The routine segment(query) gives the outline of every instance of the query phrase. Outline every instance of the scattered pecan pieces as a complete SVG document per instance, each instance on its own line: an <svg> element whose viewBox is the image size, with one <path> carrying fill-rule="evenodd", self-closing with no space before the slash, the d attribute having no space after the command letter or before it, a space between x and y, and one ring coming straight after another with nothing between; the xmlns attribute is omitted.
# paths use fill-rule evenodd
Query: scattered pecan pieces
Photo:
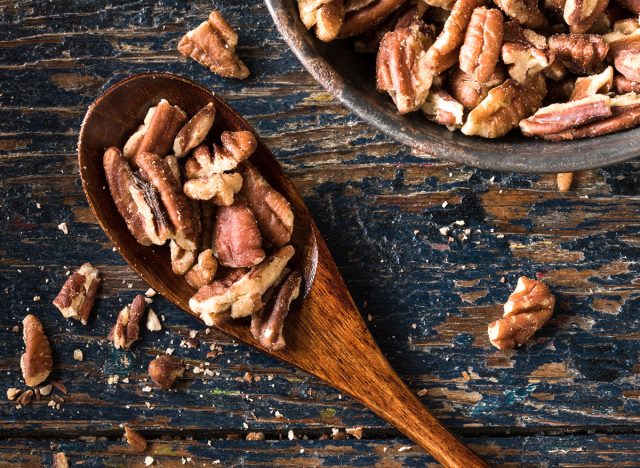
<svg viewBox="0 0 640 468"><path fill-rule="evenodd" d="M306 28L311 30L315 25L316 36L323 41L330 41L336 38L344 21L345 9L343 0L298 0L298 7L301 19Z"/></svg>
<svg viewBox="0 0 640 468"><path fill-rule="evenodd" d="M195 29L188 32L181 40L178 45L178 51L186 57L190 57L220 76L229 78L246 79L250 73L245 64L240 60L236 54L238 35L218 11L212 11L209 15L208 20L202 23Z"/></svg>
<svg viewBox="0 0 640 468"><path fill-rule="evenodd" d="M591 34L555 34L550 37L548 42L549 48L562 63L573 73L580 74L593 73L600 69L608 52L609 47L600 36Z"/></svg>
<svg viewBox="0 0 640 468"><path fill-rule="evenodd" d="M357 2L353 3L356 7L348 8L342 26L339 31L338 38L345 38L359 35L376 28L406 2L406 0L378 0L371 2L359 3Z"/></svg>
<svg viewBox="0 0 640 468"><path fill-rule="evenodd" d="M537 29L542 28L548 24L546 19L538 7L538 2L535 0L496 0L496 5L506 14L515 21L524 26Z"/></svg>
<svg viewBox="0 0 640 468"><path fill-rule="evenodd" d="M539 108L546 93L545 80L539 75L527 82L523 83L510 79L490 91L485 99L469 113L467 120L461 130L465 135L477 135L487 138L494 138L505 135L512 129L518 126L520 121L533 113Z"/></svg>
<svg viewBox="0 0 640 468"><path fill-rule="evenodd" d="M576 79L575 85L570 98L573 101L597 94L605 94L610 91L613 83L613 69L610 65L602 73L584 77L580 77Z"/></svg>
<svg viewBox="0 0 640 468"><path fill-rule="evenodd" d="M474 10L465 34L464 42L460 50L459 61L459 66L462 71L473 76L475 80L481 83L487 82L491 77L499 60L503 37L503 16L499 10L480 7Z"/></svg>
<svg viewBox="0 0 640 468"><path fill-rule="evenodd" d="M20 365L25 383L30 387L34 387L44 382L52 371L53 363L52 352L50 343L39 320L36 316L29 314L23 320L23 338L25 345L25 352L21 355Z"/></svg>
<svg viewBox="0 0 640 468"><path fill-rule="evenodd" d="M474 108L486 97L491 89L501 84L505 81L504 72L502 68L497 68L487 82L481 83L476 80L471 76L458 69L451 75L449 87L452 97L466 108Z"/></svg>
<svg viewBox="0 0 640 468"><path fill-rule="evenodd" d="M257 311L252 314L251 330L254 337L259 341L262 346L271 351L276 351L284 349L286 345L282 332L285 320L290 308L290 304L299 297L302 275L297 271L293 271L283 282L276 296L274 305L269 314L267 308ZM266 311L269 316L264 316Z"/></svg>
<svg viewBox="0 0 640 468"><path fill-rule="evenodd" d="M572 33L585 33L592 27L598 17L604 13L610 0L567 0L565 4L564 12L563 16L565 21L569 26Z"/></svg>
<svg viewBox="0 0 640 468"><path fill-rule="evenodd" d="M145 438L139 433L126 424L124 425L125 433L125 437L127 442L132 448L136 453L142 453L146 450L147 446L147 442Z"/></svg>
<svg viewBox="0 0 640 468"><path fill-rule="evenodd" d="M163 354L158 356L149 363L148 369L149 375L153 381L163 389L170 389L175 383L176 379L183 376L185 368L182 360L172 355Z"/></svg>
<svg viewBox="0 0 640 468"><path fill-rule="evenodd" d="M280 281L287 263L292 257L295 251L292 246L288 245L281 248L258 265L252 268L231 284L227 281L216 281L202 288L190 299L189 304L192 310L200 315L201 319L208 325L213 325L215 321L214 317L218 314L222 314L229 311L232 318L236 318L250 316L252 312L262 307L262 295L272 286Z"/></svg>
<svg viewBox="0 0 640 468"><path fill-rule="evenodd" d="M100 284L100 275L98 270L89 263L85 263L67 279L60 292L52 302L60 311L65 318L72 318L81 321L82 325L86 325L94 302L96 298L98 288Z"/></svg>
<svg viewBox="0 0 640 468"><path fill-rule="evenodd" d="M525 277L520 277L516 288L505 304L503 318L491 323L488 328L489 339L494 346L502 350L510 349L523 344L550 319L553 313L555 302L555 298L546 285L539 281L531 280Z"/></svg>
<svg viewBox="0 0 640 468"><path fill-rule="evenodd" d="M381 41L376 62L376 86L379 91L388 93L394 101L400 113L407 113L418 109L425 101L432 83L432 72L427 68L426 57L426 51L433 41L422 22L407 27L399 28L386 34Z"/></svg>
<svg viewBox="0 0 640 468"><path fill-rule="evenodd" d="M262 238L254 215L252 211L243 200L238 199L231 206L219 208L213 235L213 247L217 258L223 266L235 268L251 267L263 261L266 255L262 247Z"/></svg>
<svg viewBox="0 0 640 468"><path fill-rule="evenodd" d="M194 115L180 130L177 134L173 142L173 150L176 157L180 158L184 156L191 150L203 142L211 128L215 118L215 108L213 103L209 103Z"/></svg>
<svg viewBox="0 0 640 468"><path fill-rule="evenodd" d="M593 95L577 100L571 101L567 103L557 103L541 108L532 116L519 122L520 128L525 136L541 136L561 132L568 129L577 127L595 120L599 120L612 116L609 97L604 95Z"/></svg>
<svg viewBox="0 0 640 468"><path fill-rule="evenodd" d="M201 251L196 264L188 270L185 276L186 281L193 287L198 289L212 282L215 276L218 266L218 262L215 257L212 249L208 249Z"/></svg>
<svg viewBox="0 0 640 468"><path fill-rule="evenodd" d="M461 127L463 123L464 109L463 105L457 101L448 93L441 89L433 89L429 95L422 109L429 119L446 126L450 129Z"/></svg>
<svg viewBox="0 0 640 468"><path fill-rule="evenodd" d="M143 295L138 294L134 299L131 304L124 307L118 315L117 322L112 329L109 338L112 341L115 348L128 350L133 343L139 339L140 328L144 315L146 304Z"/></svg>

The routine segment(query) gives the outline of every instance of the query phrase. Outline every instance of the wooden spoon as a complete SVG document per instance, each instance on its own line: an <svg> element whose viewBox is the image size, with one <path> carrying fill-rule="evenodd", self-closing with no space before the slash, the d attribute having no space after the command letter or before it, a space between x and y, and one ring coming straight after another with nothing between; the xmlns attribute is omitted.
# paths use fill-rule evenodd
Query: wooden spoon
<svg viewBox="0 0 640 468"><path fill-rule="evenodd" d="M239 340L293 365L321 379L342 392L351 395L412 439L445 465L458 467L487 466L482 460L452 434L427 410L398 377L378 348L350 295L325 243L301 198L273 155L258 136L258 147L251 159L266 179L290 200L296 219L292 244L296 250L295 260L303 272L305 281L305 296L297 310L292 310L285 326L286 350L271 352L263 348L251 335L247 324L231 321L220 326L221 330ZM136 242L117 211L107 186L102 163L104 150L110 146L122 146L143 119L148 108L163 98L192 115L209 102L214 102L217 112L212 134L218 137L222 130L247 130L255 132L248 123L221 99L205 88L191 81L171 74L152 73L132 76L112 86L90 106L82 124L78 145L78 157L83 188L99 223L126 261L150 286L188 313L198 318L189 308L188 302L194 291L183 278L175 275L171 269L167 246L143 247Z"/></svg>

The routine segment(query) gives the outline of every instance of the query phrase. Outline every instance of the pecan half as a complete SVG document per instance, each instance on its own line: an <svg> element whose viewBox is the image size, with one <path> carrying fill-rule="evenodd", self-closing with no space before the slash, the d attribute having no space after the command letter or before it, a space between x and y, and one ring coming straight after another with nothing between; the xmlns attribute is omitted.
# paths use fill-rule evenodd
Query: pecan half
<svg viewBox="0 0 640 468"><path fill-rule="evenodd" d="M482 5L482 0L457 0L449 16L444 24L442 31L428 50L426 57L426 61L433 73L437 75L448 69L456 63L459 53L459 49L464 41L464 35L474 10L478 7Z"/></svg>
<svg viewBox="0 0 640 468"><path fill-rule="evenodd" d="M154 382L163 389L170 389L178 378L183 376L185 368L183 361L175 356L166 354L159 355L149 363L148 370L149 375Z"/></svg>
<svg viewBox="0 0 640 468"><path fill-rule="evenodd" d="M616 93L621 94L630 93L628 92L640 93L640 82L635 82L631 81L624 77L620 75L616 75L613 79L613 86Z"/></svg>
<svg viewBox="0 0 640 468"><path fill-rule="evenodd" d="M22 355L20 361L20 365L25 383L31 387L35 387L45 381L52 371L53 361L51 346L40 321L36 316L29 314L23 320L23 338L25 345L25 351Z"/></svg>
<svg viewBox="0 0 640 468"><path fill-rule="evenodd" d="M243 184L243 179L241 175L237 173L221 173L189 180L183 186L184 193L190 198L194 200L210 200L217 205L222 206L230 206L234 201L234 195L239 192Z"/></svg>
<svg viewBox="0 0 640 468"><path fill-rule="evenodd" d="M326 42L331 41L336 38L344 21L345 9L343 0L298 0L298 7L301 20L308 30L315 26L316 36L321 40Z"/></svg>
<svg viewBox="0 0 640 468"><path fill-rule="evenodd" d="M155 154L160 157L167 155L171 148L175 137L179 130L186 121L188 116L177 106L173 106L163 98L156 107L145 129L139 145L135 149L134 157L144 152L149 152Z"/></svg>
<svg viewBox="0 0 640 468"><path fill-rule="evenodd" d="M218 267L218 262L215 257L212 249L206 249L199 254L197 263L186 273L185 278L188 283L195 288L198 289L212 282Z"/></svg>
<svg viewBox="0 0 640 468"><path fill-rule="evenodd" d="M432 83L432 74L425 63L426 51L433 41L427 30L423 27L424 23L420 22L407 27L399 28L386 34L381 41L376 61L376 86L379 91L388 93L394 101L399 112L403 114L416 110L424 103Z"/></svg>
<svg viewBox="0 0 640 468"><path fill-rule="evenodd" d="M188 250L181 248L173 239L170 243L170 252L171 264L173 272L178 275L183 275L187 273L195 261L197 252L194 250Z"/></svg>
<svg viewBox="0 0 640 468"><path fill-rule="evenodd" d="M246 79L250 74L249 70L236 54L236 49L238 41L238 35L218 11L212 11L209 15L208 20L202 23L196 28L184 35L178 45L178 51L186 57L190 57L220 76L228 78Z"/></svg>
<svg viewBox="0 0 640 468"><path fill-rule="evenodd" d="M550 319L553 313L555 302L555 298L547 286L540 282L524 277L520 277L516 288L505 304L503 318L491 323L488 328L489 339L492 345L502 350L510 349L523 344Z"/></svg>
<svg viewBox="0 0 640 468"><path fill-rule="evenodd" d="M463 123L464 109L463 105L457 101L448 93L441 89L433 89L429 95L422 109L425 114L429 119L446 126L451 130L461 127Z"/></svg>
<svg viewBox="0 0 640 468"><path fill-rule="evenodd" d="M257 147L257 141L255 136L250 131L224 131L221 135L222 148L218 145L214 144L214 156L211 168L212 173L220 173L233 170L242 162L251 156L255 151Z"/></svg>
<svg viewBox="0 0 640 468"><path fill-rule="evenodd" d="M565 4L564 12L563 16L565 21L570 27L571 33L585 33L592 27L598 17L604 13L610 0L567 0Z"/></svg>
<svg viewBox="0 0 640 468"><path fill-rule="evenodd" d="M158 199L158 195L154 188L132 172L128 162L123 156L119 149L112 147L106 150L103 160L106 179L117 210L125 221L129 230L139 243L147 246L152 244L161 245L174 234Z"/></svg>
<svg viewBox="0 0 640 468"><path fill-rule="evenodd" d="M163 205L171 222L175 228L175 241L183 248L189 250L197 249L200 230L200 218L195 216L191 204L184 194L170 167L165 160L154 154L145 152L137 155L135 159L143 177L151 183L159 193Z"/></svg>
<svg viewBox="0 0 640 468"><path fill-rule="evenodd" d="M521 25L531 28L539 29L547 25L547 20L538 7L538 2L535 0L496 0L495 3L504 13Z"/></svg>
<svg viewBox="0 0 640 468"><path fill-rule="evenodd" d="M139 339L140 326L142 322L146 305L143 295L137 294L131 304L126 306L120 311L116 322L109 335L109 340L112 341L115 348L128 350L133 343Z"/></svg>
<svg viewBox="0 0 640 468"><path fill-rule="evenodd" d="M213 247L217 258L222 265L234 268L249 267L259 264L265 257L265 253L262 247L262 240L255 217L252 211L242 199L237 199L231 206L219 208L216 220L213 237Z"/></svg>
<svg viewBox="0 0 640 468"><path fill-rule="evenodd" d="M600 95L594 95L566 103L558 103L549 105L538 110L535 114L528 118L521 121L519 125L522 132L525 136L540 136L560 132L568 129L578 127L584 124L611 116L610 100L608 96Z"/></svg>
<svg viewBox="0 0 640 468"><path fill-rule="evenodd" d="M132 447L135 452L140 453L144 452L147 446L147 442L145 438L139 433L131 428L126 424L124 425L125 433L125 437L128 444Z"/></svg>
<svg viewBox="0 0 640 468"><path fill-rule="evenodd" d="M261 174L249 163L245 162L241 169L244 181L241 192L254 214L263 238L278 247L285 245L291 238L294 225L294 215L290 205L286 198L270 186Z"/></svg>
<svg viewBox="0 0 640 468"><path fill-rule="evenodd" d="M406 0L379 0L372 2L368 2L360 8L347 7L348 11L338 35L337 38L345 38L359 35L376 28L406 2Z"/></svg>
<svg viewBox="0 0 640 468"><path fill-rule="evenodd" d="M254 337L259 341L262 346L271 351L276 351L284 349L286 345L282 331L283 331L284 322L288 314L292 302L299 297L302 277L299 271L294 271L285 279L281 285L270 313L266 316L267 307L252 314L251 330Z"/></svg>
<svg viewBox="0 0 640 468"><path fill-rule="evenodd" d="M516 22L509 22L505 26L503 45L501 50L503 62L508 66L508 73L514 79L520 82L524 82L536 75L551 64L554 59L547 46L547 41L545 37L536 33L531 30L521 28Z"/></svg>
<svg viewBox="0 0 640 468"><path fill-rule="evenodd" d="M52 302L60 311L65 318L71 318L81 321L82 325L86 325L100 285L100 275L98 270L89 263L85 263L67 279L60 292Z"/></svg>
<svg viewBox="0 0 640 468"><path fill-rule="evenodd" d="M128 160L132 160L137 153L143 138L147 130L152 117L155 111L156 106L149 108L147 112L143 122L133 134L129 138L125 144L122 150L124 157Z"/></svg>
<svg viewBox="0 0 640 468"><path fill-rule="evenodd" d="M502 68L497 68L488 81L484 83L480 83L471 76L458 69L451 76L449 83L449 89L453 98L460 103L466 108L475 108L486 97L491 89L499 85L505 81L504 72Z"/></svg>
<svg viewBox="0 0 640 468"><path fill-rule="evenodd" d="M494 138L505 135L512 129L518 126L520 121L533 113L539 108L546 93L546 88L544 78L538 75L527 82L523 83L510 79L490 91L485 99L469 113L467 120L461 130L465 135L476 135L488 138Z"/></svg>
<svg viewBox="0 0 640 468"><path fill-rule="evenodd" d="M576 78L575 86L571 95L570 100L573 101L597 94L605 94L610 91L613 83L613 68L609 65L602 73L583 77Z"/></svg>
<svg viewBox="0 0 640 468"><path fill-rule="evenodd" d="M591 34L553 34L548 41L549 48L555 55L557 60L559 60L573 73L580 74L593 73L600 69L609 50L608 46L600 36Z"/></svg>
<svg viewBox="0 0 640 468"><path fill-rule="evenodd" d="M204 141L212 126L215 118L216 111L213 103L209 103L194 115L180 130L177 134L173 142L173 150L176 157L180 158L186 155L189 151L197 146Z"/></svg>
<svg viewBox="0 0 640 468"><path fill-rule="evenodd" d="M230 284L220 281L216 281L200 289L189 301L189 305L194 312L199 314L202 320L208 325L214 325L214 316L230 310L230 316L234 318L245 317L263 306L261 298L268 289L281 280L286 265L293 255L295 251L292 246L288 245L281 248L258 265L253 267L236 281Z"/></svg>
<svg viewBox="0 0 640 468"><path fill-rule="evenodd" d="M640 50L622 50L615 56L614 63L616 70L621 73L624 77L633 82L636 81L640 81Z"/></svg>
<svg viewBox="0 0 640 468"><path fill-rule="evenodd" d="M502 14L499 10L480 7L474 10L465 34L464 42L460 50L459 61L461 70L473 76L477 82L483 83L489 80L493 73L499 59L503 36L503 19Z"/></svg>

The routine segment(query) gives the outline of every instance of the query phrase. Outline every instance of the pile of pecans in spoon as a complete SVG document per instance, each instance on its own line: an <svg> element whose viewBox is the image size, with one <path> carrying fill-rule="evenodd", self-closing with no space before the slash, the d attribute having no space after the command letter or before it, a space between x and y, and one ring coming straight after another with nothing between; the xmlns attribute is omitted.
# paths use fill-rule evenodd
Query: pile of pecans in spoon
<svg viewBox="0 0 640 468"><path fill-rule="evenodd" d="M210 103L189 118L182 109L162 99L157 105L149 109L143 122L127 141L122 149L111 147L104 152L103 164L108 185L115 204L131 233L140 244L147 246L169 244L170 259L173 272L184 277L197 290L188 304L208 326L233 318L251 317L251 332L267 350L280 350L286 345L281 331L291 303L298 297L302 278L300 272L290 270L287 266L295 251L289 243L294 229L294 215L287 199L274 189L248 160L257 148L257 140L250 131L223 131L216 142L206 142L216 115L214 104Z"/></svg>
<svg viewBox="0 0 640 468"><path fill-rule="evenodd" d="M378 91L389 93L401 114L421 110L428 119L465 134L491 138L503 136L518 127L523 135L558 141L598 136L634 127L640 123L640 87L640 2L629 0L588 0L481 0L298 0L300 18L308 29L315 27L316 36L323 41L355 37L355 50L364 53L377 53L376 68Z"/></svg>

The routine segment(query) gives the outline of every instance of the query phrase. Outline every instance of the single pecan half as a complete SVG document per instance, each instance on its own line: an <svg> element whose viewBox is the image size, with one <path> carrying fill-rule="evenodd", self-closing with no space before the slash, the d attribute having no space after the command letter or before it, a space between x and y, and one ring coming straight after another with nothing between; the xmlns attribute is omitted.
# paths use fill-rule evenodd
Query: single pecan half
<svg viewBox="0 0 640 468"><path fill-rule="evenodd" d="M423 104L429 92L433 75L426 63L426 51L433 41L423 23L419 22L407 27L399 28L386 34L381 41L376 61L376 86L379 91L388 93L394 101L399 112L403 114L416 110Z"/></svg>
<svg viewBox="0 0 640 468"><path fill-rule="evenodd" d="M604 60L607 55L609 48L600 35L591 34L553 34L548 41L549 48L555 55L556 59L561 61L572 73L580 74L593 73L601 69Z"/></svg>
<svg viewBox="0 0 640 468"><path fill-rule="evenodd" d="M194 312L199 314L202 320L208 325L214 325L214 316L230 311L231 318L236 318L250 316L252 312L262 307L262 296L270 287L281 281L285 267L295 252L293 246L287 245L279 249L261 263L253 267L238 279L230 284L224 281L216 281L200 289L189 301L189 306Z"/></svg>
<svg viewBox="0 0 640 468"><path fill-rule="evenodd" d="M614 63L616 70L629 80L633 82L640 81L640 50L622 50L615 56Z"/></svg>
<svg viewBox="0 0 640 468"><path fill-rule="evenodd" d="M213 239L213 248L216 256L221 264L227 267L237 268L244 267L251 267L258 264L265 258L265 253L262 247L262 240L255 217L252 211L242 199L238 199L230 206L219 208L215 224Z"/></svg>
<svg viewBox="0 0 640 468"><path fill-rule="evenodd" d="M535 0L496 0L495 3L503 12L518 23L524 26L537 29L542 28L547 25L547 20L538 7L538 2Z"/></svg>
<svg viewBox="0 0 640 468"><path fill-rule="evenodd" d="M463 105L457 101L448 93L441 89L432 89L424 105L422 106L422 110L429 119L447 127L451 130L461 127L463 123L464 109Z"/></svg>
<svg viewBox="0 0 640 468"><path fill-rule="evenodd" d="M125 432L125 436L127 443L133 448L134 452L141 453L145 451L147 446L147 442L145 438L139 433L125 424L124 426Z"/></svg>
<svg viewBox="0 0 640 468"><path fill-rule="evenodd" d="M449 82L449 89L453 98L460 103L466 108L470 109L476 107L488 94L491 89L501 84L505 81L505 74L503 69L498 67L488 81L484 83L480 83L471 76L458 69L451 75Z"/></svg>
<svg viewBox="0 0 640 468"><path fill-rule="evenodd" d="M170 389L178 378L183 376L185 368L183 361L177 357L167 354L159 355L149 363L148 370L149 375L156 384L165 390Z"/></svg>
<svg viewBox="0 0 640 468"><path fill-rule="evenodd" d="M464 125L461 130L465 135L476 135L488 138L494 138L505 135L512 129L518 126L519 122L533 113L539 108L546 93L545 79L540 75L537 76L524 83L511 79L492 89L480 104L470 112Z"/></svg>
<svg viewBox="0 0 640 468"><path fill-rule="evenodd" d="M20 361L20 365L25 383L31 387L35 387L45 381L51 373L53 365L53 360L51 346L40 321L36 316L29 314L23 320L23 338L25 345L25 351L22 355Z"/></svg>
<svg viewBox="0 0 640 468"><path fill-rule="evenodd" d="M357 6L351 6L347 1L347 12L337 38L345 38L359 35L371 30L376 29L384 20L390 16L408 0L377 0L372 2L358 3Z"/></svg>
<svg viewBox="0 0 640 468"><path fill-rule="evenodd" d="M615 75L613 79L613 87L616 93L621 94L632 92L640 94L640 82L634 82L629 80L623 76L619 75Z"/></svg>
<svg viewBox="0 0 640 468"><path fill-rule="evenodd" d="M190 268L185 275L185 278L188 283L195 288L198 289L212 282L216 273L218 266L218 262L215 257L212 249L207 249L199 253L197 263Z"/></svg>
<svg viewBox="0 0 640 468"><path fill-rule="evenodd" d="M316 36L321 40L326 42L331 41L336 38L344 21L345 9L343 0L298 0L298 6L300 18L307 29L310 29L315 26Z"/></svg>
<svg viewBox="0 0 640 468"><path fill-rule="evenodd" d="M563 16L565 21L569 26L572 33L585 33L592 27L598 17L602 16L609 4L609 0L567 0L565 4L564 12Z"/></svg>
<svg viewBox="0 0 640 468"><path fill-rule="evenodd" d="M118 148L111 147L106 150L103 160L103 164L108 185L117 210L125 221L129 230L139 243L143 245L163 245L174 233L160 200L158 194L154 187L138 175L133 173L129 164Z"/></svg>
<svg viewBox="0 0 640 468"><path fill-rule="evenodd" d="M212 173L220 173L233 170L242 162L251 156L255 151L257 147L257 141L255 136L250 131L224 131L221 135L221 140L222 146L215 144L213 145L214 151L214 156L211 168Z"/></svg>
<svg viewBox="0 0 640 468"><path fill-rule="evenodd" d="M135 150L133 162L136 156L144 152L149 152L155 154L160 157L167 155L171 148L177 133L188 118L185 113L177 106L173 106L163 98L155 108L139 144Z"/></svg>
<svg viewBox="0 0 640 468"><path fill-rule="evenodd" d="M197 251L193 250L188 250L184 249L177 244L174 239L170 241L170 254L172 270L176 275L183 275L187 273L196 260Z"/></svg>
<svg viewBox="0 0 640 468"><path fill-rule="evenodd" d="M112 341L115 348L128 350L133 343L139 339L140 326L143 320L146 304L145 300L143 295L137 294L131 304L126 306L120 311L116 322L109 335L109 340Z"/></svg>
<svg viewBox="0 0 640 468"><path fill-rule="evenodd" d="M207 176L189 180L183 185L183 192L190 198L194 200L209 200L219 206L230 206L234 201L234 195L239 192L243 184L243 177L238 173L220 173L222 174L215 173Z"/></svg>
<svg viewBox="0 0 640 468"><path fill-rule="evenodd" d="M251 163L245 162L241 167L244 182L240 192L255 215L260 231L264 239L278 247L285 245L290 241L293 232L294 222L294 215L290 205L286 198L273 188L269 184Z"/></svg>
<svg viewBox="0 0 640 468"><path fill-rule="evenodd" d="M611 90L613 82L613 68L609 65L602 73L577 78L575 84L570 100L573 101L598 94L605 94Z"/></svg>
<svg viewBox="0 0 640 468"><path fill-rule="evenodd" d="M426 57L426 61L429 67L436 75L441 73L452 66L457 62L459 54L459 49L463 43L466 30L474 10L482 5L483 0L457 0L454 5L449 16L444 24L442 31L428 50Z"/></svg>
<svg viewBox="0 0 640 468"><path fill-rule="evenodd" d="M89 263L84 263L78 270L68 277L61 290L53 301L53 303L60 311L65 318L71 318L81 321L82 325L86 325L93 305L97 295L97 291L100 284L100 275L98 270Z"/></svg>
<svg viewBox="0 0 640 468"><path fill-rule="evenodd" d="M474 10L465 34L464 42L460 50L459 61L459 68L466 73L472 75L477 82L484 83L490 79L499 60L503 37L503 15L498 9L488 9L484 7L479 7Z"/></svg>
<svg viewBox="0 0 640 468"><path fill-rule="evenodd" d="M552 316L555 304L555 298L547 286L540 282L524 277L520 277L516 288L505 304L503 318L491 323L488 328L489 339L492 345L502 350L510 349L523 344L532 337L534 333L542 327Z"/></svg>
<svg viewBox="0 0 640 468"><path fill-rule="evenodd" d="M508 72L511 77L519 82L523 82L529 80L551 64L553 61L553 55L549 51L546 38L529 29L523 29L516 23L512 21L506 24L504 30L504 37L501 52L503 61L508 67Z"/></svg>
<svg viewBox="0 0 640 468"><path fill-rule="evenodd" d="M289 311L291 303L299 297L302 278L300 271L294 271L283 281L275 298L275 302L270 310L266 307L252 314L251 329L253 336L259 341L262 346L271 351L276 351L284 349L286 345L283 333L284 323Z"/></svg>
<svg viewBox="0 0 640 468"><path fill-rule="evenodd" d="M213 103L209 103L194 115L180 130L177 134L173 142L173 150L176 157L180 158L186 155L191 150L203 142L212 127L215 117L216 110Z"/></svg>
<svg viewBox="0 0 640 468"><path fill-rule="evenodd" d="M250 74L249 70L236 54L236 49L238 41L238 35L218 11L212 11L209 15L208 20L202 23L196 28L184 35L178 45L178 51L186 57L190 57L220 76L229 78L246 79Z"/></svg>
<svg viewBox="0 0 640 468"><path fill-rule="evenodd" d="M584 124L612 116L609 97L604 95L592 95L581 99L572 101L565 103L557 103L541 108L534 114L530 117L522 120L519 125L522 132L525 136L541 136L560 132L572 128L578 127Z"/></svg>

